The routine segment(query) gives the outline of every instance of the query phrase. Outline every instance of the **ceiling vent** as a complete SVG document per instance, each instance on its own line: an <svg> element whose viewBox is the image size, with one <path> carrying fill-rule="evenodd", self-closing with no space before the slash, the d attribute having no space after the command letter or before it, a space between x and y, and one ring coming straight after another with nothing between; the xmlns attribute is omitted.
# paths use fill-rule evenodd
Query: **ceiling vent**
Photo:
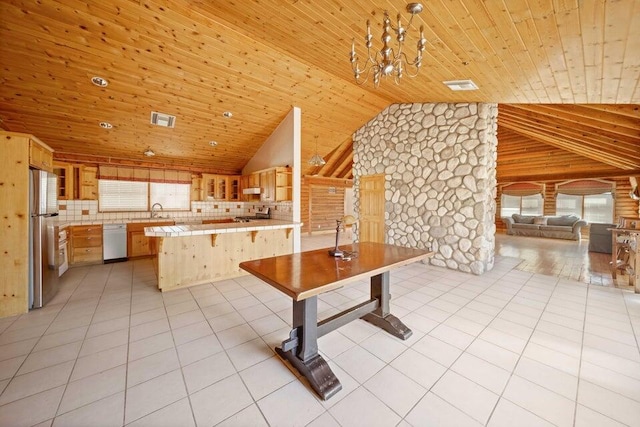
<svg viewBox="0 0 640 427"><path fill-rule="evenodd" d="M453 81L444 81L443 83L448 86L451 90L456 91L479 90L478 86L471 80L455 80Z"/></svg>
<svg viewBox="0 0 640 427"><path fill-rule="evenodd" d="M164 127L174 128L175 126L176 117L171 115L157 112L151 112L151 124Z"/></svg>

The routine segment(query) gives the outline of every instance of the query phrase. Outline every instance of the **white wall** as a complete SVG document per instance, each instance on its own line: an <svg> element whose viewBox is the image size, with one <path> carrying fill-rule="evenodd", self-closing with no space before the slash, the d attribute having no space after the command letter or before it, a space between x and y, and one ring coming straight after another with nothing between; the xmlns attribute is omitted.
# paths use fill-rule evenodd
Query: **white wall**
<svg viewBox="0 0 640 427"><path fill-rule="evenodd" d="M296 137L296 109L299 117L299 107L294 107L263 144L249 162L245 166L242 171L242 175L247 175L253 172L271 167L286 166L294 166L294 144Z"/></svg>
<svg viewBox="0 0 640 427"><path fill-rule="evenodd" d="M246 175L256 171L274 167L289 166L293 168L293 191L292 220L299 223L301 219L300 208L301 164L301 108L294 107L263 144L242 170L242 174ZM300 252L300 228L296 227L293 234L294 244L294 252Z"/></svg>

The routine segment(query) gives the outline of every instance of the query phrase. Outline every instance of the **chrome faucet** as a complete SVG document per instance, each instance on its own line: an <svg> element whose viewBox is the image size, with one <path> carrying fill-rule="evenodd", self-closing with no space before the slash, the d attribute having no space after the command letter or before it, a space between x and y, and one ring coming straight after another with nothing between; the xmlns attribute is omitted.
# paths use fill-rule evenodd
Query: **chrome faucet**
<svg viewBox="0 0 640 427"><path fill-rule="evenodd" d="M163 208L161 204L160 203L156 203L152 205L151 211L150 218L157 218L157 213L155 213L155 210L156 206L159 206L161 212L163 212Z"/></svg>

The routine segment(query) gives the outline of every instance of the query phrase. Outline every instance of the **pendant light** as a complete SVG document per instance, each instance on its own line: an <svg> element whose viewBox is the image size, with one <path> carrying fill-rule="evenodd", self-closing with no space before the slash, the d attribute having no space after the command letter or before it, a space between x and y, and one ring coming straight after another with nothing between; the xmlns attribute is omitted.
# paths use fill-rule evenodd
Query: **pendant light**
<svg viewBox="0 0 640 427"><path fill-rule="evenodd" d="M322 166L326 164L326 162L318 153L318 137L316 134L315 139L315 153L311 158L309 161L309 164L317 167Z"/></svg>

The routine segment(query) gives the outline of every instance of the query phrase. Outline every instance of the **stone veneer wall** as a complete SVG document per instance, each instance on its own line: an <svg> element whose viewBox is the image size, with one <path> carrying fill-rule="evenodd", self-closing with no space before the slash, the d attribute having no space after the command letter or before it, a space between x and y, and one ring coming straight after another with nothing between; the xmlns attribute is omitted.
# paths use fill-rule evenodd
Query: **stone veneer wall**
<svg viewBox="0 0 640 427"><path fill-rule="evenodd" d="M497 105L481 103L429 103L425 104L394 104L384 110L354 134L354 173L355 211L359 211L359 178L364 175L385 173L385 222L387 243L420 248L430 248L437 253L430 260L431 264L476 274L481 274L493 268L495 240L495 209L497 138Z"/></svg>

